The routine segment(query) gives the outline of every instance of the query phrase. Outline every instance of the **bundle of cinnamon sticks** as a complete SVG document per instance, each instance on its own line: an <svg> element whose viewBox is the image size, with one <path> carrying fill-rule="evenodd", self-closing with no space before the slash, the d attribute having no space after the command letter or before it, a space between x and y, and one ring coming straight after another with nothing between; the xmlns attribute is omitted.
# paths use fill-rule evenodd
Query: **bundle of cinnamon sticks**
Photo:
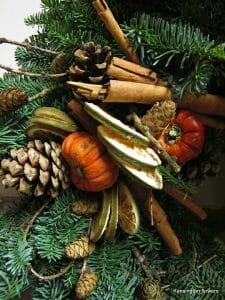
<svg viewBox="0 0 225 300"><path fill-rule="evenodd" d="M166 82L160 79L155 72L150 69L140 65L140 61L131 44L121 29L105 0L93 0L92 3L98 14L108 30L126 55L130 61L125 60L115 57L112 60L107 70L107 74L111 79L107 85L99 85L68 81L67 84L78 94L91 101L95 101L125 103L139 103L152 105L156 102L164 100L170 100L174 98L172 91ZM219 129L225 129L225 119L219 117L225 117L225 98L210 94L198 96L191 93L187 93L178 101L177 106L181 108L186 108L194 112L206 126L208 126Z"/></svg>

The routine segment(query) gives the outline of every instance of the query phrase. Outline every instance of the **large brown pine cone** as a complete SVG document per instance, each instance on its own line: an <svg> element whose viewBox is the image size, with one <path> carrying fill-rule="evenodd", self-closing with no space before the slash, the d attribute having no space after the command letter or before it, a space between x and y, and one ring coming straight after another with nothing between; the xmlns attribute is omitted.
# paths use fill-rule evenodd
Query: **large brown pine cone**
<svg viewBox="0 0 225 300"><path fill-rule="evenodd" d="M69 173L66 165L61 157L61 145L53 141L47 142L42 142L36 139L29 142L25 147L18 149L12 149L10 152L10 158L1 160L1 171L4 175L2 182L4 187L15 187L22 193L28 195L33 195L36 197L46 194L54 198L57 196L60 188L66 189L69 185Z"/></svg>

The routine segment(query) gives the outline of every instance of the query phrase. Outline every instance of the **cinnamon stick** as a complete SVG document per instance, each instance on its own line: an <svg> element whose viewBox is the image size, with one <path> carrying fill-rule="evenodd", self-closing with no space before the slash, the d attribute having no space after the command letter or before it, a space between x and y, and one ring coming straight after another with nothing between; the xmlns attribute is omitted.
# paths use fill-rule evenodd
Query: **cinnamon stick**
<svg viewBox="0 0 225 300"><path fill-rule="evenodd" d="M192 212L198 217L202 220L204 220L207 218L207 214L204 209L203 209L196 204L190 196L186 194L182 191L178 189L172 185L168 183L164 183L164 187L163 188L165 192L179 202L188 209Z"/></svg>
<svg viewBox="0 0 225 300"><path fill-rule="evenodd" d="M148 214L150 209L148 204L151 200L152 204L153 215L154 225L155 227L171 251L174 255L178 255L182 254L182 251L179 240L174 232L167 219L167 215L166 214L159 204L155 198L153 194L148 199L146 205L146 206Z"/></svg>
<svg viewBox="0 0 225 300"><path fill-rule="evenodd" d="M115 40L122 49L126 55L127 55L130 60L138 64L140 63L139 59L137 55L130 44L128 40L121 29L118 23L114 17L111 10L110 9L105 0L93 0L92 3L98 14L108 30L112 35Z"/></svg>
<svg viewBox="0 0 225 300"><path fill-rule="evenodd" d="M224 130L225 128L225 120L222 120L216 117L213 117L211 116L198 113L192 112L192 114L199 118L202 123L206 126L217 129L222 130Z"/></svg>
<svg viewBox="0 0 225 300"><path fill-rule="evenodd" d="M224 97L210 94L207 94L199 96L189 93L187 93L183 95L183 97L179 100L178 105L178 107L185 108L192 110L195 112L203 114L214 115L221 116L225 116L225 99Z"/></svg>
<svg viewBox="0 0 225 300"><path fill-rule="evenodd" d="M85 130L95 135L97 134L97 127L98 123L93 118L89 116L83 108L83 106L81 103L74 99L75 100L71 100L68 104L68 108L72 111L72 113L76 120L77 119Z"/></svg>
<svg viewBox="0 0 225 300"><path fill-rule="evenodd" d="M108 93L103 102L108 102L131 103L137 103L153 105L155 103L159 101L172 99L172 92L166 87L155 85L142 83L125 81L115 80L110 80L108 89Z"/></svg>
<svg viewBox="0 0 225 300"><path fill-rule="evenodd" d="M87 99L91 101L99 100L103 102L112 103L139 103L152 105L159 101L172 99L172 93L167 87L149 84L141 83L126 81L114 80L110 80L108 84L102 85L93 84L78 82L71 81L67 81L67 85L69 85L74 91L74 92Z"/></svg>
<svg viewBox="0 0 225 300"><path fill-rule="evenodd" d="M151 223L151 214L153 217L154 225L156 229L159 233L162 238L169 248L174 255L178 255L182 254L182 248L181 248L179 240L172 228L167 219L167 215L159 204L155 197L151 192L150 194L148 190L137 184L133 182L130 182L129 188L130 187L132 192L134 193L138 200L138 203L140 203L141 207Z"/></svg>
<svg viewBox="0 0 225 300"><path fill-rule="evenodd" d="M117 57L113 57L110 64L107 69L107 75L112 78L119 80L126 81L138 82L141 83L158 84L158 80L157 75L155 72L148 68L139 65L134 63Z"/></svg>

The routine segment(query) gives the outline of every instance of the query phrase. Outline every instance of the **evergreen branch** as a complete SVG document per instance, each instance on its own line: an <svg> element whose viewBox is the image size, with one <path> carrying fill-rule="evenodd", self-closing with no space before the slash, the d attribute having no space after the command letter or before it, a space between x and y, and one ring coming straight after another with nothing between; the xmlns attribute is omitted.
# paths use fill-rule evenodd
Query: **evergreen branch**
<svg viewBox="0 0 225 300"><path fill-rule="evenodd" d="M39 299L46 300L68 300L70 299L69 294L70 294L70 290L66 288L62 280L58 279L51 281L39 281L38 285L35 288L34 292L32 296L32 300L41 300Z"/></svg>
<svg viewBox="0 0 225 300"><path fill-rule="evenodd" d="M170 287L173 285L181 280L182 280L190 276L197 271L213 260L219 257L217 256L219 255L214 254L214 255L205 260L205 261L196 267L195 269L188 273L183 276L182 276L177 280L173 282L170 284L169 284L162 286L163 291L165 289L171 288Z"/></svg>
<svg viewBox="0 0 225 300"><path fill-rule="evenodd" d="M137 115L137 114L133 112L133 113L128 116L127 117L129 121L131 120L135 121L134 122L135 127L139 129L149 140L149 143L155 147L156 147L159 152L162 156L167 162L174 170L176 173L180 172L181 167L176 163L175 159L170 156L163 148L161 144L158 140L154 138L147 127L142 124L141 120Z"/></svg>
<svg viewBox="0 0 225 300"><path fill-rule="evenodd" d="M14 275L22 275L26 274L29 265L32 258L32 248L28 247L28 243L26 241L22 240L20 236L16 235L17 236L13 236L7 241L8 251L6 255L5 254L6 262L6 269Z"/></svg>
<svg viewBox="0 0 225 300"><path fill-rule="evenodd" d="M55 56L60 53L55 51L54 51L47 49L46 49L36 46L26 43L22 43L17 41L11 40L4 37L0 37L0 44L8 43L9 44L20 46L26 48L28 50L37 50L48 54L52 56Z"/></svg>
<svg viewBox="0 0 225 300"><path fill-rule="evenodd" d="M133 43L135 49L139 55L143 63L153 68L158 72L160 76L167 80L172 86L178 99L186 92L191 92L199 94L206 93L214 72L215 65L218 60L222 62L225 60L225 53L223 45L215 46L214 40L210 40L209 35L205 36L199 29L187 24L171 22L165 20L161 18L155 18L145 14L135 16L131 21L129 25L123 25L124 30Z"/></svg>
<svg viewBox="0 0 225 300"><path fill-rule="evenodd" d="M15 59L17 63L17 64L20 68L21 69L29 70L30 72L34 72L33 69L37 72L47 72L51 66L52 58L44 53L36 51L28 51L24 48L18 47L15 52Z"/></svg>
<svg viewBox="0 0 225 300"><path fill-rule="evenodd" d="M0 68L5 70L11 73L18 74L18 75L22 75L34 78L41 78L52 79L56 79L63 78L67 76L67 73L50 74L46 73L42 73L38 74L39 73L33 73L20 70L16 70L10 67L0 64Z"/></svg>

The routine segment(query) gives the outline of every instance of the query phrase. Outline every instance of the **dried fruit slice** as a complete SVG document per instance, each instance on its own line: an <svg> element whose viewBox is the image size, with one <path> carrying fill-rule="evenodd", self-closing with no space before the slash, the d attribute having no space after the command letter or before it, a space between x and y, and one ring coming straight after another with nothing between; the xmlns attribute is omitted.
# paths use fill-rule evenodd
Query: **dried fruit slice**
<svg viewBox="0 0 225 300"><path fill-rule="evenodd" d="M73 124L65 122L66 121L57 120L49 118L37 117L35 117L35 116L31 118L31 123L38 124L48 125L56 128L62 130L69 132L74 132L78 130L78 126L74 123Z"/></svg>
<svg viewBox="0 0 225 300"><path fill-rule="evenodd" d="M25 133L27 137L32 138L45 138L47 137L53 139L57 138L64 139L68 134L68 132L63 131L50 126L38 124L31 124L25 129Z"/></svg>
<svg viewBox="0 0 225 300"><path fill-rule="evenodd" d="M119 184L119 200L118 217L118 221L120 226L123 230L125 232L131 235L132 235L136 234L139 228L140 222L140 216L139 209L137 205L133 196L128 187L124 182L120 181Z"/></svg>
<svg viewBox="0 0 225 300"><path fill-rule="evenodd" d="M118 156L126 161L139 166L157 166L161 164L161 160L154 150L149 147L144 146L136 143L126 138L117 132L113 130L102 125L98 126L98 136L100 140L104 143L106 147L110 149Z"/></svg>
<svg viewBox="0 0 225 300"><path fill-rule="evenodd" d="M149 140L143 135L135 130L135 129L130 127L111 115L105 111L97 105L92 103L85 102L84 107L85 111L96 120L107 127L111 128L126 137L127 139L132 140L144 145L148 145L149 144Z"/></svg>
<svg viewBox="0 0 225 300"><path fill-rule="evenodd" d="M134 166L131 164L123 160L117 156L116 156L114 152L110 151L109 152L122 169L130 175L131 175L139 181L143 183L149 187L156 189L162 189L163 187L163 180L162 176L157 167L140 167Z"/></svg>
<svg viewBox="0 0 225 300"><path fill-rule="evenodd" d="M71 124L75 124L74 123L73 119L68 116L65 112L61 111L61 110L54 107L39 107L34 111L32 115L33 117L37 117L50 118L56 120L60 120Z"/></svg>
<svg viewBox="0 0 225 300"><path fill-rule="evenodd" d="M109 194L111 206L110 204L110 214L106 229L104 234L105 238L106 239L110 240L114 238L116 233L118 221L118 184L115 184L112 188L106 191Z"/></svg>
<svg viewBox="0 0 225 300"><path fill-rule="evenodd" d="M101 209L97 215L93 218L91 226L90 238L93 242L97 242L102 236L105 230L109 219L110 211L111 198L110 198L107 190L106 189L103 193L102 205Z"/></svg>

